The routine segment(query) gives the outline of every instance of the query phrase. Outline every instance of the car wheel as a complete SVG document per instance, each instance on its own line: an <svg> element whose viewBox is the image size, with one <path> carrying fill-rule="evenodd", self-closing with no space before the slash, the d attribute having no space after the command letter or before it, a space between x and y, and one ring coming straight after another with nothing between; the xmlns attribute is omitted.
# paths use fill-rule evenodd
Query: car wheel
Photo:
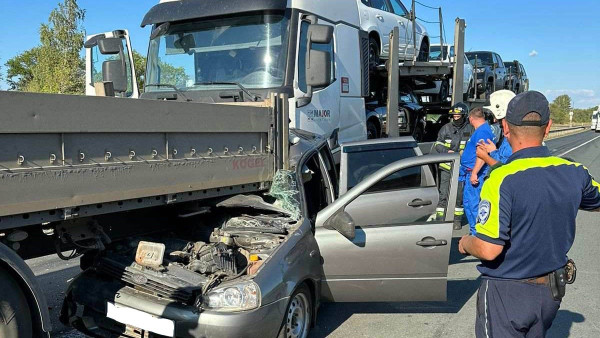
<svg viewBox="0 0 600 338"><path fill-rule="evenodd" d="M473 97L474 95L474 84L472 79L469 83L466 93L463 94L463 100L464 102L468 101L468 99Z"/></svg>
<svg viewBox="0 0 600 338"><path fill-rule="evenodd" d="M284 319L282 327L277 338L307 338L311 326L313 307L311 293L307 286L303 284L291 296Z"/></svg>
<svg viewBox="0 0 600 338"><path fill-rule="evenodd" d="M7 338L28 338L33 336L33 325L29 306L26 298L15 279L5 270L0 267L0 337Z"/></svg>
<svg viewBox="0 0 600 338"><path fill-rule="evenodd" d="M379 46L375 38L370 36L369 41L369 66L371 70L375 70L376 68L380 63L380 53Z"/></svg>
<svg viewBox="0 0 600 338"><path fill-rule="evenodd" d="M493 90L493 81L488 81L486 84L485 90L481 95L480 99L487 99L492 94Z"/></svg>
<svg viewBox="0 0 600 338"><path fill-rule="evenodd" d="M424 132L422 126L418 125L413 132L413 138L418 142L422 142L424 138Z"/></svg>
<svg viewBox="0 0 600 338"><path fill-rule="evenodd" d="M367 121L367 138L370 139L375 139L379 137L378 129L374 122L370 121Z"/></svg>
<svg viewBox="0 0 600 338"><path fill-rule="evenodd" d="M429 43L425 40L423 40L421 44L417 58L417 61L421 62L425 62L429 61Z"/></svg>

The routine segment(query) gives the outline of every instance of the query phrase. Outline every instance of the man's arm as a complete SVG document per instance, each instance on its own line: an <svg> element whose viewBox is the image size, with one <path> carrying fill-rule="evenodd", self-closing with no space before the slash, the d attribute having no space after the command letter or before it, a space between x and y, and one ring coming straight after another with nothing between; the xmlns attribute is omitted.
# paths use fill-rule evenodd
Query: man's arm
<svg viewBox="0 0 600 338"><path fill-rule="evenodd" d="M491 156L492 155L487 152L486 148L480 145L481 146L478 146L476 151L477 157L481 159L487 164L491 167L492 167L498 163L498 161Z"/></svg>
<svg viewBox="0 0 600 338"><path fill-rule="evenodd" d="M478 178L478 174L481 169L485 163L481 158L477 158L476 161L476 163L471 173L471 176L470 181L472 185L477 185L479 182Z"/></svg>
<svg viewBox="0 0 600 338"><path fill-rule="evenodd" d="M596 182L587 170L588 169L584 167L586 170L586 182L580 206L580 209L588 211L596 212L600 212L600 183Z"/></svg>
<svg viewBox="0 0 600 338"><path fill-rule="evenodd" d="M439 131L437 139L435 143L435 148L438 153L448 153L449 149L445 146L446 134L446 126L448 125L444 125L440 131Z"/></svg>
<svg viewBox="0 0 600 338"><path fill-rule="evenodd" d="M490 261L494 259L499 256L503 249L502 245L490 243L473 236L466 235L461 238L459 242L459 252L465 255L469 254L473 256L482 260L486 260Z"/></svg>

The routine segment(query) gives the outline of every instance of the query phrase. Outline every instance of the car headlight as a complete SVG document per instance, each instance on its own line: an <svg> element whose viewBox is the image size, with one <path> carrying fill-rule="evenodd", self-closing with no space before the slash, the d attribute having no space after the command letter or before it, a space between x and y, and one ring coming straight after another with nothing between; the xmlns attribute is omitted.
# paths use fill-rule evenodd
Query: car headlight
<svg viewBox="0 0 600 338"><path fill-rule="evenodd" d="M483 68L477 68L476 71L478 73L484 73L485 71L485 69Z"/></svg>
<svg viewBox="0 0 600 338"><path fill-rule="evenodd" d="M245 311L254 309L259 307L261 299L260 290L259 286L254 281L246 281L235 284L225 285L219 288L214 289L207 294L203 296L203 308L207 310L226 312Z"/></svg>

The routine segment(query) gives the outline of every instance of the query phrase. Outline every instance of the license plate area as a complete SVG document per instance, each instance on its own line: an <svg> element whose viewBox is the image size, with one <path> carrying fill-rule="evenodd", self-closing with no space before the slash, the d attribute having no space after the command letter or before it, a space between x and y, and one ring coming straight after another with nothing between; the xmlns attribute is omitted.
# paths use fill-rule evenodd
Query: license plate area
<svg viewBox="0 0 600 338"><path fill-rule="evenodd" d="M107 317L125 325L130 325L145 330L161 335L170 337L174 337L175 326L174 321L167 319L158 317L141 311L118 304L107 302Z"/></svg>

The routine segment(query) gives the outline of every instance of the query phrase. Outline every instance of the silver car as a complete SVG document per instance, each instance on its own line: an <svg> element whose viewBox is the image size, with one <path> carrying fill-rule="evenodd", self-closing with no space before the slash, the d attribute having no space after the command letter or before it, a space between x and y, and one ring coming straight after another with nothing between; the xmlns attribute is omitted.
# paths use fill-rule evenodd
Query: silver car
<svg viewBox="0 0 600 338"><path fill-rule="evenodd" d="M452 212L441 222L433 217L438 200L438 190L433 170L440 163L450 163L454 167L448 209L455 206L458 169L458 154L422 155L413 138L382 139L342 144L339 176L327 143L322 139L302 132L292 132L291 170L277 172L268 194L225 196L172 218L161 215L140 218L163 225L153 232L147 229L147 239L133 243L125 239L115 242L103 252L85 255L81 260L84 270L70 285L61 313L61 320L92 336L121 335L129 337L165 336L178 337L306 337L316 318L317 310L321 301L358 302L445 301L449 253L452 234ZM160 223L161 216L168 224Z"/></svg>

